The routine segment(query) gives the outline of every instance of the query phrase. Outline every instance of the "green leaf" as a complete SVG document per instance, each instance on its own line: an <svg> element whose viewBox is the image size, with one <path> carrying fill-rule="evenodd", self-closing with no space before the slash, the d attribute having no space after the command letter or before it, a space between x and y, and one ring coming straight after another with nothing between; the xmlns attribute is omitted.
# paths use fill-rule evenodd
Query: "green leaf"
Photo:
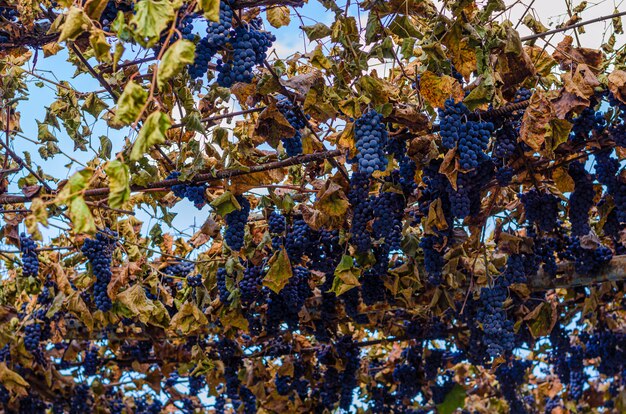
<svg viewBox="0 0 626 414"><path fill-rule="evenodd" d="M204 330L208 324L208 321L206 317L196 305L190 302L185 302L176 315L175 314L170 323L170 329L174 331L179 331L184 335Z"/></svg>
<svg viewBox="0 0 626 414"><path fill-rule="evenodd" d="M148 99L148 92L139 85L133 81L130 81L126 86L122 94L119 99L114 121L125 125L129 125L134 122Z"/></svg>
<svg viewBox="0 0 626 414"><path fill-rule="evenodd" d="M217 213L223 217L229 213L236 210L241 210L241 207L235 197L230 191L226 191L221 195L210 203L212 207L214 207Z"/></svg>
<svg viewBox="0 0 626 414"><path fill-rule="evenodd" d="M58 205L67 204L69 208L69 214L76 233L88 233L93 234L96 230L95 223L92 214L83 197L83 192L87 187L93 171L90 169L85 169L75 173L59 193L54 201Z"/></svg>
<svg viewBox="0 0 626 414"><path fill-rule="evenodd" d="M99 62L104 63L111 63L112 59L110 52L111 46L107 41L103 31L101 30L93 30L89 40L93 50L94 55Z"/></svg>
<svg viewBox="0 0 626 414"><path fill-rule="evenodd" d="M159 305L147 298L143 285L137 284L117 295L117 300L121 303L135 316L143 323L150 323L154 325L161 326L164 318L163 312L159 310ZM163 308L165 311L165 315L167 315L167 311ZM169 322L169 317L166 318Z"/></svg>
<svg viewBox="0 0 626 414"><path fill-rule="evenodd" d="M147 151L154 145L164 143L166 139L165 135L171 124L169 116L159 111L155 111L146 119L145 123L140 131L131 151L130 160L137 161L142 158Z"/></svg>
<svg viewBox="0 0 626 414"><path fill-rule="evenodd" d="M155 41L160 37L160 33L167 28L170 22L174 19L175 13L172 3L168 0L140 0L135 6L135 14L129 23L137 36L136 40L144 46L147 46L151 39Z"/></svg>
<svg viewBox="0 0 626 414"><path fill-rule="evenodd" d="M278 293L286 286L292 276L292 270L291 263L285 249L281 249L270 259L269 264L270 268L263 281L263 285L269 287L273 292Z"/></svg>
<svg viewBox="0 0 626 414"><path fill-rule="evenodd" d="M321 39L330 35L332 31L329 27L322 23L317 23L310 26L303 26L302 29L308 37L309 41L313 41Z"/></svg>
<svg viewBox="0 0 626 414"><path fill-rule="evenodd" d="M325 56L322 50L322 46L318 45L310 55L311 64L315 67L319 69L331 69L332 65L331 61Z"/></svg>
<svg viewBox="0 0 626 414"><path fill-rule="evenodd" d="M209 20L215 22L219 22L220 0L199 0L200 7L204 12L204 17Z"/></svg>
<svg viewBox="0 0 626 414"><path fill-rule="evenodd" d="M109 185L110 191L108 201L109 206L113 208L120 208L130 197L130 188L129 184L130 176L130 171L127 165L118 160L115 160L108 163L105 169L106 174L109 178Z"/></svg>
<svg viewBox="0 0 626 414"><path fill-rule="evenodd" d="M183 39L177 41L168 48L164 54L158 70L157 79L157 83L160 89L165 82L178 74L186 65L194 62L195 54L195 46L192 42Z"/></svg>
<svg viewBox="0 0 626 414"><path fill-rule="evenodd" d="M75 40L80 35L90 29L92 22L82 8L75 7L71 7L68 13L65 21L62 26L61 32L59 36L59 42L67 40Z"/></svg>
<svg viewBox="0 0 626 414"><path fill-rule="evenodd" d="M96 232L96 228L93 216L82 195L74 198L69 205L70 218L74 226L74 232L79 233L87 233L92 234Z"/></svg>
<svg viewBox="0 0 626 414"><path fill-rule="evenodd" d="M460 384L455 384L451 391L447 394L442 404L437 405L437 412L440 414L452 414L455 410L459 408L463 408L465 404L466 392L464 388Z"/></svg>
<svg viewBox="0 0 626 414"><path fill-rule="evenodd" d="M30 208L33 214L36 218L38 222L47 227L48 225L48 215L47 210L45 204L41 198L36 198L32 200Z"/></svg>
<svg viewBox="0 0 626 414"><path fill-rule="evenodd" d="M98 118L99 114L104 110L108 108L108 105L103 101L94 93L90 93L85 100L81 108L90 114L95 118Z"/></svg>
<svg viewBox="0 0 626 414"><path fill-rule="evenodd" d="M87 14L91 19L95 20L99 20L108 3L108 0L88 0L85 4L84 8Z"/></svg>
<svg viewBox="0 0 626 414"><path fill-rule="evenodd" d="M273 27L278 28L285 26L289 24L291 20L288 6L278 6L280 7L275 7L267 9L267 20Z"/></svg>
<svg viewBox="0 0 626 414"><path fill-rule="evenodd" d="M360 285L358 279L360 275L360 269L354 267L354 259L348 255L343 255L341 261L336 268L334 273L335 277L331 290L333 292L338 296L350 290L351 289Z"/></svg>
<svg viewBox="0 0 626 414"><path fill-rule="evenodd" d="M98 155L103 158L110 159L112 151L112 143L110 139L106 136L100 136L100 149Z"/></svg>

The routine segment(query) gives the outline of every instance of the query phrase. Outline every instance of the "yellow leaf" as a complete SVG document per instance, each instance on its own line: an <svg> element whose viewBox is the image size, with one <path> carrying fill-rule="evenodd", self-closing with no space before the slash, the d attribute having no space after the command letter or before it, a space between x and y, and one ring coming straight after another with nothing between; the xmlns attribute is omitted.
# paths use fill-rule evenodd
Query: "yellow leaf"
<svg viewBox="0 0 626 414"><path fill-rule="evenodd" d="M10 370L4 362L0 364L0 382L10 393L14 393L20 396L24 396L28 395L27 388L29 388L29 383L16 372Z"/></svg>
<svg viewBox="0 0 626 414"><path fill-rule="evenodd" d="M531 147L535 151L540 151L545 141L545 137L549 127L550 120L556 117L554 108L552 104L545 96L543 92L537 90L532 96L523 117L520 132L520 136L521 140Z"/></svg>
<svg viewBox="0 0 626 414"><path fill-rule="evenodd" d="M59 42L67 40L73 40L83 33L89 30L92 24L91 20L84 11L83 9L76 7L71 7L68 13L65 21L62 26L61 32L59 36Z"/></svg>
<svg viewBox="0 0 626 414"><path fill-rule="evenodd" d="M278 7L269 8L266 13L268 22L274 27L277 28L288 25L290 22L290 17L289 8L286 6L280 6Z"/></svg>
<svg viewBox="0 0 626 414"><path fill-rule="evenodd" d="M420 82L420 93L429 104L434 107L443 108L445 101L449 98L453 98L457 102L463 99L464 95L464 92L462 87L457 80L452 77L444 75L440 77L430 71L426 71L421 75Z"/></svg>
<svg viewBox="0 0 626 414"><path fill-rule="evenodd" d="M200 7L204 12L204 17L209 20L213 22L219 22L220 0L199 0Z"/></svg>
<svg viewBox="0 0 626 414"><path fill-rule="evenodd" d="M154 145L160 144L166 142L166 133L171 125L171 121L168 115L158 111L156 111L149 115L140 131L131 151L130 158L131 160L136 161L140 160L150 148Z"/></svg>
<svg viewBox="0 0 626 414"><path fill-rule="evenodd" d="M279 293L287 284L292 276L292 271L291 264L285 249L281 249L270 259L269 264L270 267L263 281L263 285L268 287L276 293Z"/></svg>
<svg viewBox="0 0 626 414"><path fill-rule="evenodd" d="M171 319L170 328L173 331L180 331L183 335L187 335L191 333L203 331L208 326L208 321L206 317L196 305L190 302L185 302L175 316Z"/></svg>

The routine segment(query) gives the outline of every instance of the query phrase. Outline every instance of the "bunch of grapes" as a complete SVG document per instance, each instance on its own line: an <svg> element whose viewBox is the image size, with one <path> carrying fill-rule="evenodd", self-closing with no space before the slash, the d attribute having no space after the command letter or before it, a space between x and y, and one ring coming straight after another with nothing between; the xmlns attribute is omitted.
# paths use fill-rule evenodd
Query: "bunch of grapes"
<svg viewBox="0 0 626 414"><path fill-rule="evenodd" d="M471 178L465 174L459 174L457 177L457 189L455 190L450 186L447 187L447 191L450 202L451 212L453 216L462 219L470 215L471 205L471 201L470 197L472 190L473 184L469 178Z"/></svg>
<svg viewBox="0 0 626 414"><path fill-rule="evenodd" d="M226 305L230 303L229 299L230 295L230 292L227 288L226 279L228 276L228 271L224 268L218 268L216 277L217 281L217 285L219 297L221 302Z"/></svg>
<svg viewBox="0 0 626 414"><path fill-rule="evenodd" d="M506 161L514 155L517 146L517 142L519 134L519 128L514 125L513 122L507 120L503 124L495 133L495 140L492 153L493 157L499 160Z"/></svg>
<svg viewBox="0 0 626 414"><path fill-rule="evenodd" d="M109 0L102 13L100 18L100 22L104 31L108 32L112 31L110 26L116 18L119 12L126 13L132 11L133 7L123 1L115 0Z"/></svg>
<svg viewBox="0 0 626 414"><path fill-rule="evenodd" d="M36 244L32 238L24 233L20 233L20 250L22 254L23 274L26 277L37 277L39 270L39 263L38 256L36 250L37 247Z"/></svg>
<svg viewBox="0 0 626 414"><path fill-rule="evenodd" d="M233 250L238 251L243 247L244 243L245 229L250 211L250 202L242 195L237 195L236 199L242 209L232 211L225 216L226 226L224 237L227 245Z"/></svg>
<svg viewBox="0 0 626 414"><path fill-rule="evenodd" d="M423 250L424 260L424 266L427 273L429 282L434 285L438 285L442 283L442 280L444 261L442 248L438 248L442 241L440 237L432 235L427 235L422 237L419 243L419 247Z"/></svg>
<svg viewBox="0 0 626 414"><path fill-rule="evenodd" d="M111 310L112 304L107 292L107 287L111 279L111 263L112 257L116 244L115 238L117 237L117 233L106 229L104 231L98 232L95 239L86 239L81 250L83 254L89 261L91 265L93 275L97 278L94 287L94 297L97 308L104 312Z"/></svg>
<svg viewBox="0 0 626 414"><path fill-rule="evenodd" d="M611 156L612 149L604 149L595 154L595 170L596 176L599 182L607 187L608 194L614 194L619 185L616 175L620 165L618 160Z"/></svg>
<svg viewBox="0 0 626 414"><path fill-rule="evenodd" d="M306 222L302 219L295 219L291 228L291 229L287 234L285 242L285 248L291 261L295 263L299 262L311 244L312 240L312 231Z"/></svg>
<svg viewBox="0 0 626 414"><path fill-rule="evenodd" d="M239 287L242 303L245 305L250 305L254 303L259 296L262 283L263 273L262 275L263 266L249 266L244 270L243 279L239 283Z"/></svg>
<svg viewBox="0 0 626 414"><path fill-rule="evenodd" d="M592 131L602 131L606 126L606 121L602 112L597 112L591 107L587 107L581 112L579 116L573 119L573 126L569 138L573 143L578 144L586 142L589 138Z"/></svg>
<svg viewBox="0 0 626 414"><path fill-rule="evenodd" d="M393 380L397 383L397 396L402 400L406 399L409 400L413 399L417 394L419 390L420 374L420 370L422 362L422 348L418 346L410 346L402 351L403 362L397 365L394 369L392 376Z"/></svg>
<svg viewBox="0 0 626 414"><path fill-rule="evenodd" d="M521 195L521 200L524 206L526 218L529 222L534 222L543 231L553 231L556 225L558 213L559 199L551 194L539 192L533 189Z"/></svg>
<svg viewBox="0 0 626 414"><path fill-rule="evenodd" d="M0 18L5 20L12 21L16 21L18 16L18 13L16 9L7 7L0 7Z"/></svg>
<svg viewBox="0 0 626 414"><path fill-rule="evenodd" d="M399 164L400 184L406 196L410 195L417 189L417 185L415 181L415 175L417 167L414 161L408 156L403 156L400 161Z"/></svg>
<svg viewBox="0 0 626 414"><path fill-rule="evenodd" d="M491 288L482 288L480 295L480 307L478 311L477 320L482 326L484 334L484 341L487 347L487 351L490 356L494 358L505 354L511 351L514 345L514 340L513 323L509 320L503 307L504 302L507 296L507 292L505 287L501 285L497 285Z"/></svg>
<svg viewBox="0 0 626 414"><path fill-rule="evenodd" d="M402 194L391 192L384 192L376 198L374 206L374 215L375 219L372 226L375 239L384 239L385 246L391 251L400 250L402 235L402 219L404 215L404 210L406 202Z"/></svg>
<svg viewBox="0 0 626 414"><path fill-rule="evenodd" d="M500 186L504 187L508 186L511 182L514 175L514 170L513 168L508 166L504 166L497 169L496 174L495 176L497 181Z"/></svg>
<svg viewBox="0 0 626 414"><path fill-rule="evenodd" d="M502 394L509 404L512 413L519 413L526 412L523 402L519 398L517 390L519 386L523 383L526 375L526 372L531 365L530 361L514 359L512 361L499 365L496 370L496 377L499 383Z"/></svg>
<svg viewBox="0 0 626 414"><path fill-rule="evenodd" d="M543 262L543 269L549 276L556 277L557 269L555 253L558 248L557 240L555 238L547 237L538 238L534 237L534 252L538 261Z"/></svg>
<svg viewBox="0 0 626 414"><path fill-rule="evenodd" d="M593 178L586 172L583 164L579 162L572 162L569 166L568 172L575 184L575 188L570 197L569 202L569 216L571 227L572 235L577 236L582 236L588 234L591 229L589 223L589 212L594 203L595 191L593 185Z"/></svg>
<svg viewBox="0 0 626 414"><path fill-rule="evenodd" d="M388 134L385 126L382 122L383 116L372 109L355 121L354 127L354 131L356 142L356 147L358 152L356 158L358 162L359 171L370 175L375 171L385 171L387 166L387 159L384 152L388 137Z"/></svg>
<svg viewBox="0 0 626 414"><path fill-rule="evenodd" d="M369 192L370 180L368 174L364 172L359 171L353 173L350 180L350 189L347 196L349 201L353 208L353 216L350 231L352 244L356 246L358 251L367 251L371 244L370 235L366 228L368 223L373 217L373 209L374 199L369 197Z"/></svg>
<svg viewBox="0 0 626 414"><path fill-rule="evenodd" d="M518 253L518 254L510 254L507 260L506 268L503 274L504 279L501 282L506 286L518 283L522 284L527 283L527 278L535 274L538 269L538 264L535 255Z"/></svg>
<svg viewBox="0 0 626 414"><path fill-rule="evenodd" d="M279 95L277 103L277 107L280 113L286 118L289 123L294 129L299 130L304 129L307 125L306 119L301 115L297 107L285 96Z"/></svg>
<svg viewBox="0 0 626 414"><path fill-rule="evenodd" d="M307 268L300 266L293 267L293 274L286 286L280 291L280 294L287 305L289 307L297 314L303 306L306 299L313 293L309 285L310 272Z"/></svg>
<svg viewBox="0 0 626 414"><path fill-rule="evenodd" d="M464 170L468 171L477 168L479 164L485 157L484 151L486 150L494 127L491 122L480 122L468 121L465 126L461 131L458 143L458 150L460 157L460 167Z"/></svg>
<svg viewBox="0 0 626 414"><path fill-rule="evenodd" d="M194 61L188 68L188 72L191 79L195 79L202 78L207 73L210 61L217 52L218 50L210 45L207 35L207 37L201 39L196 45Z"/></svg>
<svg viewBox="0 0 626 414"><path fill-rule="evenodd" d="M195 275L188 275L187 278L187 283L190 287L194 287L194 288L202 286L202 277L199 273Z"/></svg>
<svg viewBox="0 0 626 414"><path fill-rule="evenodd" d="M36 353L39 349L40 344L42 335L42 327L40 323L34 323L25 326L24 331L24 345L26 350L32 353Z"/></svg>
<svg viewBox="0 0 626 414"><path fill-rule="evenodd" d="M96 374L100 365L100 359L98 355L98 349L95 347L89 347L85 352L85 357L83 363L84 374L87 376L91 376Z"/></svg>
<svg viewBox="0 0 626 414"><path fill-rule="evenodd" d="M189 273L193 271L195 266L193 262L182 261L174 264L169 265L161 270L165 275L169 276L184 277L188 275Z"/></svg>
<svg viewBox="0 0 626 414"><path fill-rule="evenodd" d="M254 24L250 24L249 28L239 27L231 32L230 43L232 51L229 53L229 57L226 61L218 60L217 65L218 74L217 79L218 85L229 88L235 83L239 82L246 83L250 83L253 78L253 68L257 65L262 64L267 56L266 53L269 48L276 39L274 35L270 33L257 30Z"/></svg>
<svg viewBox="0 0 626 414"><path fill-rule="evenodd" d="M600 268L611 260L613 256L611 249L603 245L595 246L595 248L589 248L589 246L583 246L579 238L575 237L568 240L568 244L565 251L559 253L562 258L575 261L575 269L577 273L585 275L591 274L597 272Z"/></svg>
<svg viewBox="0 0 626 414"><path fill-rule="evenodd" d="M233 11L228 1L221 1L220 3L219 18L218 22L208 21L206 31L207 35L205 38L209 47L215 50L217 50L225 46L228 41L229 34L232 27Z"/></svg>
<svg viewBox="0 0 626 414"><path fill-rule="evenodd" d="M569 367L570 376L569 377L569 394L572 399L576 401L580 400L582 397L584 384L587 382L587 376L584 371L583 358L583 349L579 346L575 346L570 349L570 354L567 359L567 363Z"/></svg>
<svg viewBox="0 0 626 414"><path fill-rule="evenodd" d="M90 389L89 385L85 384L79 384L74 387L72 398L70 405L70 414L81 414L90 413L91 411L90 403L92 402L92 398L90 393Z"/></svg>
<svg viewBox="0 0 626 414"><path fill-rule="evenodd" d="M439 109L440 129L440 135L442 139L442 143L444 147L450 149L454 148L461 137L465 132L465 126L461 119L468 116L470 112L462 102L455 103L453 99L449 99L445 101L443 109Z"/></svg>
<svg viewBox="0 0 626 414"><path fill-rule="evenodd" d="M519 88L516 92L514 98L513 103L516 103L525 101L530 99L532 95L532 91L526 88Z"/></svg>
<svg viewBox="0 0 626 414"><path fill-rule="evenodd" d="M196 208L201 209L206 203L206 199L205 192L207 187L206 184L195 185L181 184L177 184L171 187L171 189L175 196L182 199L186 198L193 203ZM180 177L181 173L177 171L173 171L165 178L168 180L173 179L177 179Z"/></svg>

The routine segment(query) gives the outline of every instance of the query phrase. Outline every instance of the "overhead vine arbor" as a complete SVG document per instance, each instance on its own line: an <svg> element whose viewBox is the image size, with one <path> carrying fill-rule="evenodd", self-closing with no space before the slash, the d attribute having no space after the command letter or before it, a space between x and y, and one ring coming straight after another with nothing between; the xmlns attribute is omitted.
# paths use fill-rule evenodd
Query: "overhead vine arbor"
<svg viewBox="0 0 626 414"><path fill-rule="evenodd" d="M626 230L626 77L624 48L617 45L622 13L582 21L586 5L563 4L571 19L550 31L531 15L532 7L497 0L433 3L427 0L318 1L324 17L303 15L313 2L293 0L105 0L0 3L0 198L2 221L0 297L0 405L6 413L70 413L253 412L496 413L626 412ZM600 51L578 45L578 30L601 21L611 26ZM301 36L301 51L284 57L275 42ZM513 7L526 7L521 23L505 20ZM520 36L517 30L522 23L535 34Z"/></svg>

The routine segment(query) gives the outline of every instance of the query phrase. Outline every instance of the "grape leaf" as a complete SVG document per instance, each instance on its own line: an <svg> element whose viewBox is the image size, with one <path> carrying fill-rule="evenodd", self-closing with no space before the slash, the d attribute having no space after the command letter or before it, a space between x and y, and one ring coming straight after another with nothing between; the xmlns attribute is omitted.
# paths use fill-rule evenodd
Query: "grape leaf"
<svg viewBox="0 0 626 414"><path fill-rule="evenodd" d="M128 125L134 122L145 104L147 100L148 94L142 87L133 81L129 81L118 101L116 113L114 118L114 122L120 123L123 125Z"/></svg>
<svg viewBox="0 0 626 414"><path fill-rule="evenodd" d="M158 40L162 31L166 29L175 16L173 5L169 0L141 0L135 4L135 13L130 22L131 27L136 35L135 39L144 46L148 46Z"/></svg>
<svg viewBox="0 0 626 414"><path fill-rule="evenodd" d="M206 317L196 305L190 302L185 302L177 313L172 318L169 329L175 332L180 331L184 336L194 332L198 332L204 330L208 324L208 321Z"/></svg>
<svg viewBox="0 0 626 414"><path fill-rule="evenodd" d="M220 0L199 0L200 7L204 12L204 17L209 20L215 22L219 22Z"/></svg>
<svg viewBox="0 0 626 414"><path fill-rule="evenodd" d="M118 160L110 161L105 168L106 173L109 178L109 185L110 191L108 201L109 206L113 208L120 208L130 197L130 189L129 185L130 177L130 170L127 165Z"/></svg>
<svg viewBox="0 0 626 414"><path fill-rule="evenodd" d="M286 286L293 274L290 261L285 249L281 249L270 259L269 264L270 267L263 281L263 285L268 287L277 294Z"/></svg>
<svg viewBox="0 0 626 414"><path fill-rule="evenodd" d="M136 161L140 160L153 145L164 143L166 140L166 133L172 124L169 116L159 111L156 111L149 115L140 131L131 151L130 158L131 160Z"/></svg>
<svg viewBox="0 0 626 414"><path fill-rule="evenodd" d="M283 26L289 25L291 20L288 6L279 6L277 7L273 7L268 9L266 13L268 22L275 28L279 28Z"/></svg>
<svg viewBox="0 0 626 414"><path fill-rule="evenodd" d="M192 42L183 39L177 41L168 48L164 54L157 75L157 83L160 89L165 82L178 74L186 65L194 62L195 54L195 46Z"/></svg>
<svg viewBox="0 0 626 414"><path fill-rule="evenodd" d="M82 9L77 7L71 7L67 15L66 19L62 26L61 32L59 36L59 42L67 40L75 40L80 35L91 28L92 22Z"/></svg>

